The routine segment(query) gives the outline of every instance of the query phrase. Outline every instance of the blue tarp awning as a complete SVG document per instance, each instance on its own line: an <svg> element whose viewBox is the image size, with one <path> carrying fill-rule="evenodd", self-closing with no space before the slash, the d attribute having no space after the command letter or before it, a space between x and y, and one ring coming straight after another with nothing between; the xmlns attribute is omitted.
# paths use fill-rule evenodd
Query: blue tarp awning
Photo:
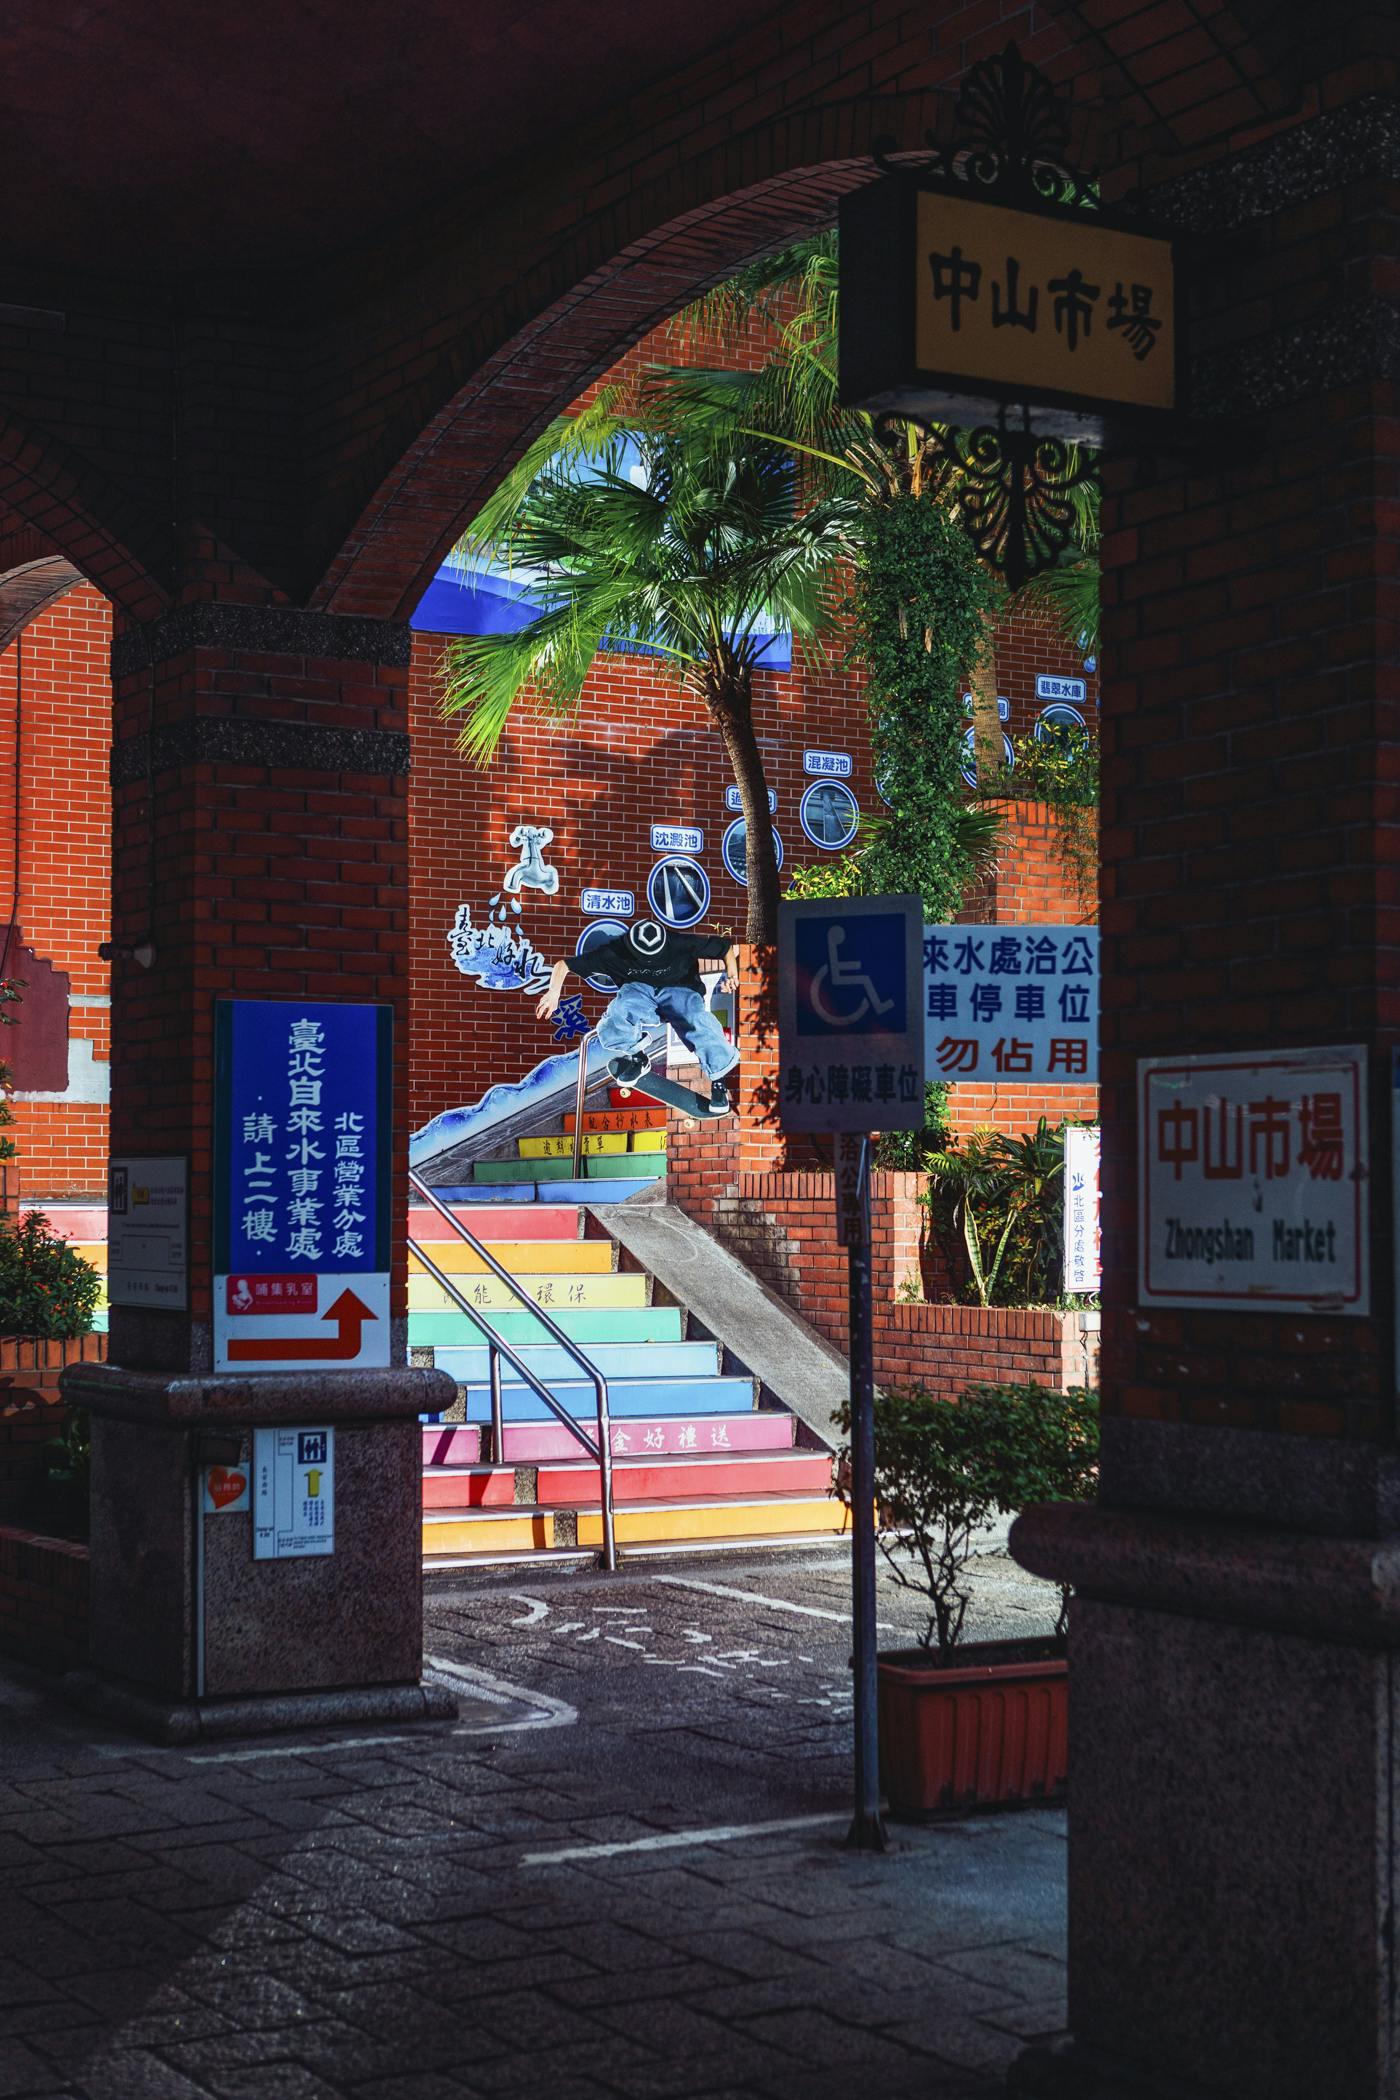
<svg viewBox="0 0 1400 2100"><path fill-rule="evenodd" d="M540 606L520 579L445 562L438 570L409 622L413 630L449 636L517 631L528 623ZM762 668L779 672L791 670L791 638L785 630L771 637L759 660Z"/></svg>

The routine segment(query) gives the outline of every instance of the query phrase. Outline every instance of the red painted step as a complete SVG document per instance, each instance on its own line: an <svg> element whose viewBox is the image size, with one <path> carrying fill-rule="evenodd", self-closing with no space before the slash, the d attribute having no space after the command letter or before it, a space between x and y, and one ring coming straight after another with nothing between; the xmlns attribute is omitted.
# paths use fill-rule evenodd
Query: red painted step
<svg viewBox="0 0 1400 2100"><path fill-rule="evenodd" d="M467 1230L486 1243L506 1241L577 1239L579 1232L579 1210L577 1206L537 1204L450 1205ZM457 1237L445 1219L429 1205L413 1205L409 1211L408 1235L421 1242L449 1241Z"/></svg>
<svg viewBox="0 0 1400 2100"><path fill-rule="evenodd" d="M511 1467L473 1466L454 1466L424 1472L422 1487L422 1505L425 1510L463 1509L491 1506L513 1506L515 1498L515 1474Z"/></svg>
<svg viewBox="0 0 1400 2100"><path fill-rule="evenodd" d="M747 1452L791 1450L794 1439L794 1417L774 1411L754 1411L728 1416L626 1420L612 1424L612 1447L615 1457L707 1456L714 1452ZM586 1457L578 1441L561 1423L546 1421L504 1425L504 1457L509 1464L538 1464Z"/></svg>
<svg viewBox="0 0 1400 2100"><path fill-rule="evenodd" d="M583 1129L589 1134L662 1129L667 1127L667 1111L663 1106L647 1107L630 1106L602 1111L585 1112ZM565 1134L572 1134L576 1126L576 1117L572 1111L562 1118Z"/></svg>
<svg viewBox="0 0 1400 2100"><path fill-rule="evenodd" d="M792 1452L765 1456L617 1461L612 1472L615 1504L674 1500L692 1502L791 1494L820 1495L828 1492L831 1482L831 1458L829 1453ZM540 1505L569 1506L600 1501L601 1491L598 1473L587 1463L540 1467L535 1501Z"/></svg>

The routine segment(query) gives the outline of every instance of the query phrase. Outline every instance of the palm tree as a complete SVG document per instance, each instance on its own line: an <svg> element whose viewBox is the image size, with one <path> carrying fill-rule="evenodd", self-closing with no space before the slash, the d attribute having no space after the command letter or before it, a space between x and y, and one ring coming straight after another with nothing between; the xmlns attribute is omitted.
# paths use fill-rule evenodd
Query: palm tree
<svg viewBox="0 0 1400 2100"><path fill-rule="evenodd" d="M787 444L803 459L814 485L827 489L855 486L868 503L889 503L902 494L943 503L955 516L959 507L957 476L950 473L936 432L899 417L876 422L867 412L841 408L838 388L839 272L836 232L832 228L759 260L678 316L672 331L679 338L735 339L757 314L779 329L781 354L757 373L671 371L657 383L673 393L679 412L708 409ZM1075 538L1057 567L1032 580L1013 601L1050 610L1070 639L1097 633L1097 502L1091 486L1075 488ZM1003 766L994 637L989 619L982 649L964 668L972 696L972 742L979 779L987 786Z"/></svg>
<svg viewBox="0 0 1400 2100"><path fill-rule="evenodd" d="M747 939L775 941L779 884L767 787L753 719L753 677L775 627L790 629L795 644L819 655L835 622L842 557L850 553L858 506L839 492L807 501L785 446L714 420L657 420L605 396L577 418L561 420L544 433L478 518L462 545L467 554L507 564L522 574L541 610L516 633L462 636L445 651L444 712L463 716L461 747L483 765L494 755L513 709L527 696L553 714L574 709L599 647L644 653L702 706L725 744L746 825L748 886Z"/></svg>

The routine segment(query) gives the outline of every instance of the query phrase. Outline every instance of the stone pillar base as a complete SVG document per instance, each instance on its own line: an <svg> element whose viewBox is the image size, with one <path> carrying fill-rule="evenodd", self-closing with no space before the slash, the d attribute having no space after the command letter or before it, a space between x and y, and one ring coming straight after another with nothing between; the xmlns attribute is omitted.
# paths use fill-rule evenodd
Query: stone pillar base
<svg viewBox="0 0 1400 2100"><path fill-rule="evenodd" d="M443 1686L431 1683L373 1686L322 1692L270 1694L258 1697L180 1701L165 1700L88 1668L70 1672L61 1680L61 1693L73 1705L164 1745L175 1746L263 1734L373 1724L405 1725L454 1720L458 1711L457 1699Z"/></svg>
<svg viewBox="0 0 1400 2100"><path fill-rule="evenodd" d="M422 1688L421 1443L418 1415L452 1405L456 1387L447 1373L426 1368L170 1376L87 1363L64 1375L63 1395L92 1415L91 1662L111 1712L183 1737L240 1726L296 1726L437 1710ZM203 1512L203 1469L214 1465L252 1475L253 1432L273 1426L334 1430L333 1552L285 1559L254 1559L252 1507ZM90 1704L98 1695L90 1679L83 1694Z"/></svg>
<svg viewBox="0 0 1400 2100"><path fill-rule="evenodd" d="M1120 2095L1229 2095L1231 2100L1395 2100L1397 1988L1390 1948L1397 1863L1395 1735L1400 1705L1400 1542L1268 1530L1261 1526L1061 1503L1030 1510L1011 1529L1011 1552L1025 1568L1075 1584L1070 1623L1069 2023L1075 2048L1028 2061L1023 2076L1067 2080L1021 2090L1114 2100Z"/></svg>

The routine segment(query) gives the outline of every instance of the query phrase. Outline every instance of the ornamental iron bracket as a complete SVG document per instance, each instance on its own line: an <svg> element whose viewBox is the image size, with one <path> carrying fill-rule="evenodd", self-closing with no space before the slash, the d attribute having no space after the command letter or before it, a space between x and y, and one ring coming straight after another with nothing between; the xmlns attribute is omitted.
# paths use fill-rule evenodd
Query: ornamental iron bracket
<svg viewBox="0 0 1400 2100"><path fill-rule="evenodd" d="M996 56L972 67L956 99L950 143L940 143L933 131L925 134L926 150L918 154L903 153L889 136L877 139L872 156L882 173L919 179L1014 208L1045 207L1097 208L1099 191L1098 172L1077 168L1068 157L1071 122L1069 107L1045 74L1024 59L1014 40Z"/></svg>

